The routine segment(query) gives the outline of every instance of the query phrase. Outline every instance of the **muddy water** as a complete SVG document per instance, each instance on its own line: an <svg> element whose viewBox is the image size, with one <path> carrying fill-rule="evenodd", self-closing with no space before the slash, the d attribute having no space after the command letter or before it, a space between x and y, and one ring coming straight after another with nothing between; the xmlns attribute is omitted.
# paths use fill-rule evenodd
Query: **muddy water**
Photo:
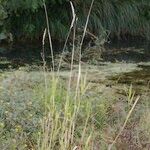
<svg viewBox="0 0 150 150"><path fill-rule="evenodd" d="M150 96L150 46L148 42L143 43L142 41L137 42L133 41L132 41L128 43L118 43L118 45L117 46L111 45L108 49L108 50L104 55L105 62L106 61L110 61L115 63L124 62L122 63L133 64L131 65L135 64L136 66L133 70L129 70L129 66L127 70L127 72L123 72L116 75L112 75L108 77L108 80L113 83L114 83L120 88L122 88L124 86L128 87L131 85L133 85L133 89L135 90L137 94L149 93L148 95Z"/></svg>
<svg viewBox="0 0 150 150"><path fill-rule="evenodd" d="M147 66L142 65L138 65L139 68L141 68L141 70L137 70L130 72L122 74L121 75L110 78L110 79L114 80L118 78L119 78L118 81L118 83L122 83L122 84L126 83L127 84L132 84L130 83L137 85L148 85L150 81L150 65L145 65Z"/></svg>
<svg viewBox="0 0 150 150"><path fill-rule="evenodd" d="M102 55L103 60L96 65L87 65L89 64L83 65L82 71L84 72L88 71L88 78L90 82L97 83L112 84L117 83L118 85L122 84L128 85L132 84L138 87L149 87L150 77L150 47L148 42L142 41L138 42L132 41L129 42L125 41L127 42L114 43L107 45L105 50ZM42 62L40 54L41 50L41 47L33 46L32 45L26 46L21 45L19 46L17 45L12 47L7 50L7 48L0 48L0 70L1 72L14 71L22 67L30 66L35 65L39 65L39 67L42 63ZM69 70L65 70L61 72L63 76L67 77L69 73ZM77 72L78 67L74 67L74 72ZM45 55L48 56L47 54Z"/></svg>

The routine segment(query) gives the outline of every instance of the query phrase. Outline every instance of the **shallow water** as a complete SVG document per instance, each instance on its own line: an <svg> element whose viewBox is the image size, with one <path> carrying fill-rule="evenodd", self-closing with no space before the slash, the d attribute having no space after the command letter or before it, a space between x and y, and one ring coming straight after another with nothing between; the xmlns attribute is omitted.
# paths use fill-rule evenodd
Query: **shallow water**
<svg viewBox="0 0 150 150"><path fill-rule="evenodd" d="M130 72L124 73L117 76L111 78L111 79L115 79L119 78L118 83L131 83L129 84L133 83L139 85L141 85L148 84L148 83L150 79L150 63L146 63L144 64L139 64L136 66L140 69L138 70L134 70Z"/></svg>
<svg viewBox="0 0 150 150"><path fill-rule="evenodd" d="M150 43L149 41L137 40L130 39L130 41L126 40L127 41L115 41L106 45L106 51L103 56L105 61L114 61L112 62L119 61L130 62L134 63L145 62L150 62Z"/></svg>
<svg viewBox="0 0 150 150"><path fill-rule="evenodd" d="M99 80L108 78L111 81L117 80L118 84L132 84L140 86L146 86L149 84L150 80L150 46L148 42L144 41L137 41L131 40L130 42L128 41L115 42L111 43L108 45L106 45L106 49L103 53L102 56L103 60L96 66L91 65L88 70L86 66L85 69L92 73L91 78L94 78L90 80ZM10 71L14 71L22 67L35 65L40 66L42 65L41 52L41 47L39 46L27 45L29 46L23 45L16 45L8 48L1 47L0 54L0 70L1 72ZM49 50L46 50L47 61L48 60L49 62ZM84 73L84 69L83 67L83 71ZM66 72L69 71L68 69ZM63 69L62 72L63 74Z"/></svg>

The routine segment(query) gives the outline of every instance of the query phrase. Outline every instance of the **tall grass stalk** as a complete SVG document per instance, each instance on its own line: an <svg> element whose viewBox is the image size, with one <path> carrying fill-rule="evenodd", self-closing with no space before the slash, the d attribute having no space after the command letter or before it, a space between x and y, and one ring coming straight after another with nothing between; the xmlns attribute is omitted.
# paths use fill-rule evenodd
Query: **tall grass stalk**
<svg viewBox="0 0 150 150"><path fill-rule="evenodd" d="M50 50L51 50L52 64L52 69L54 72L54 58L53 49L51 36L50 31L49 24L49 20L46 6L45 1L46 0L43 0L43 4L45 12L46 21L47 25L47 29L49 41Z"/></svg>
<svg viewBox="0 0 150 150"><path fill-rule="evenodd" d="M94 2L94 0L92 0L89 10L86 21L84 28L84 30L80 44L79 51L79 63L78 76L77 84L76 89L76 93L78 93L79 86L81 75L81 63L82 51L82 47L86 32L89 20L89 19L91 12Z"/></svg>
<svg viewBox="0 0 150 150"><path fill-rule="evenodd" d="M47 85L47 80L46 67L45 54L45 43L46 31L47 33L46 27L43 34L42 46L42 50L41 55L43 62L43 66L44 76L45 86L45 90L47 94L47 88L48 90ZM45 95L46 97L46 94Z"/></svg>
<svg viewBox="0 0 150 150"><path fill-rule="evenodd" d="M72 40L73 38L72 43L73 46L72 49L71 64L70 76L69 80L68 89L68 94L70 94L70 90L72 75L73 63L74 59L75 45L76 30L76 16L74 7L71 1L70 2L72 13L72 17L73 15L72 22L71 23L69 32L70 32L73 27L73 35ZM64 47L65 48L66 45L64 45ZM71 33L67 34L69 35ZM63 52L64 50L63 48ZM61 64L61 61L60 62Z"/></svg>
<svg viewBox="0 0 150 150"><path fill-rule="evenodd" d="M70 4L72 12L72 19L70 27L65 41L62 52L62 55L61 55L58 67L58 72L57 70L58 74L61 66L62 60L64 53L64 52L66 48L69 37L73 28L75 29L74 26L76 22L76 18L77 20L74 7L72 2L70 0ZM73 38L73 44L72 55L74 55L74 47L75 35L75 31L74 29Z"/></svg>
<svg viewBox="0 0 150 150"><path fill-rule="evenodd" d="M108 150L111 150L114 145L118 139L122 132L125 128L130 117L136 105L140 98L140 96L138 96L132 106L129 112L128 113L124 123L119 132L115 138L111 145L109 145Z"/></svg>
<svg viewBox="0 0 150 150"><path fill-rule="evenodd" d="M72 80L72 75L73 63L75 47L76 25L75 27L76 20L76 16L74 8L72 2L70 2L72 13L73 18L71 24L64 46L63 51L64 51L70 34L73 27L73 43L71 63L71 67L68 85L66 90L61 84L61 80L59 77L59 70L61 65L62 57L61 58L59 63L57 75L53 74L52 80L50 81L50 85L49 89L46 85L47 90L46 90L48 95L45 100L45 106L47 110L45 117L42 121L42 130L39 138L38 145L38 149L41 150L52 150L57 149L61 150L72 149L79 149L83 148L84 149L88 149L90 140L92 135L92 131L87 135L86 131L87 129L88 123L90 116L91 110L91 106L90 102L86 101L83 105L82 99L82 95L86 92L86 76L81 79L81 54L79 57L79 66L77 80L72 84L76 84L76 88L75 92L70 92L73 90L71 86L73 81ZM86 115L82 124L83 130L79 133L83 136L77 138L77 133L77 129L79 125L77 124L77 120L80 115L81 108L82 109L84 109ZM54 59L52 50L52 45L50 33L49 28L47 11L46 6L44 1L44 4L46 18L49 38L49 42L51 50L52 58L53 70L51 71L54 71ZM92 0L92 2L89 11L81 42L80 48L80 52L81 50L87 27L91 10L93 5L94 0ZM58 108L59 106L57 100L59 93L61 93L65 96L61 97L63 102L64 101L63 105ZM45 31L43 35L43 46L44 48L44 43L46 31ZM45 68L45 60L43 57L44 65L43 65ZM77 142L77 139L80 141L81 142ZM44 68L44 72L46 73L46 71ZM79 81L83 80L83 82ZM45 82L47 81L46 79Z"/></svg>
<svg viewBox="0 0 150 150"><path fill-rule="evenodd" d="M84 103L80 100L82 99L80 95L79 94L76 100L74 100L74 95L75 93L70 92L70 96L68 93L68 89L64 90L62 85L61 89L60 86L60 81L57 77L49 83L51 84L51 85L49 90L50 94L48 101L46 102L47 106L47 113L45 117L42 121L42 128L38 149L41 150L49 150L60 149L58 150L73 149L75 146L80 147L87 147L89 146L89 142L92 135L92 131L87 135L86 131L88 130L87 127L91 112L91 103L87 101L87 102ZM78 117L80 117L80 113L83 108L85 112L85 118L82 118L83 123L79 124L77 124ZM64 96L61 100L64 102L61 107L60 105L59 107L59 102L57 101L59 93L62 93L63 91ZM80 132L81 136L78 137L76 132ZM77 128L82 127L81 131L77 131L80 130Z"/></svg>

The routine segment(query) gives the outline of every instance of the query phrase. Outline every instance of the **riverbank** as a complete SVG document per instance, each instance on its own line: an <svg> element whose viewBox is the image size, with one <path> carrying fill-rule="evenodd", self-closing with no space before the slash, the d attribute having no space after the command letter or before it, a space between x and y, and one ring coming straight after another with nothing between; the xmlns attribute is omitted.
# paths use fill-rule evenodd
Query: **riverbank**
<svg viewBox="0 0 150 150"><path fill-rule="evenodd" d="M3 149L11 149L12 147L20 149L39 149L45 141L41 140L47 137L47 131L43 130L43 125L45 128L48 124L51 129L55 129L54 132L48 132L48 134L54 133L54 138L51 137L53 149L57 149L64 146L65 144L71 148L77 147L79 149L87 148L88 149L107 149L112 142L122 126L124 121L134 102L139 95L140 97L139 101L134 110L125 128L119 137L115 146L116 149L140 150L149 148L150 143L149 118L150 105L149 101L150 95L150 63L149 58L143 49L135 51L133 48L112 51L111 49L105 53L105 57L101 61L83 62L81 69L81 78L77 93L75 92L78 81L78 65L74 65L71 77L70 76L70 65L66 62L63 63L58 75L54 74L50 71L44 73L42 63L38 58L27 62L28 55L24 57L23 53L18 55L20 51L14 52L18 54L8 58L5 56L1 57L0 85L0 109L1 113L0 120L0 130L1 138L0 147ZM136 60L133 54L133 50L140 59ZM53 116L50 122L47 121L52 112ZM63 141L62 137L66 138L69 142ZM106 61L105 58L114 58L111 60ZM70 89L68 96L68 81ZM122 62L117 58L121 56ZM143 58L146 60L142 62ZM72 142L70 145L70 139Z"/></svg>

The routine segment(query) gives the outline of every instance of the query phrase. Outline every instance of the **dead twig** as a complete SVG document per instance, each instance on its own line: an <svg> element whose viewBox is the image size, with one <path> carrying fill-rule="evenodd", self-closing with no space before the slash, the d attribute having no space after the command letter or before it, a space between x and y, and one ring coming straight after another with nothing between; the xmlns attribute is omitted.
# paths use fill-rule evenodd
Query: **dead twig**
<svg viewBox="0 0 150 150"><path fill-rule="evenodd" d="M117 135L111 145L109 145L108 150L111 150L113 146L116 142L119 137L126 126L127 122L128 122L129 118L131 115L136 105L140 98L140 96L138 96L135 101L132 107L128 113L128 114L124 123L122 127Z"/></svg>

